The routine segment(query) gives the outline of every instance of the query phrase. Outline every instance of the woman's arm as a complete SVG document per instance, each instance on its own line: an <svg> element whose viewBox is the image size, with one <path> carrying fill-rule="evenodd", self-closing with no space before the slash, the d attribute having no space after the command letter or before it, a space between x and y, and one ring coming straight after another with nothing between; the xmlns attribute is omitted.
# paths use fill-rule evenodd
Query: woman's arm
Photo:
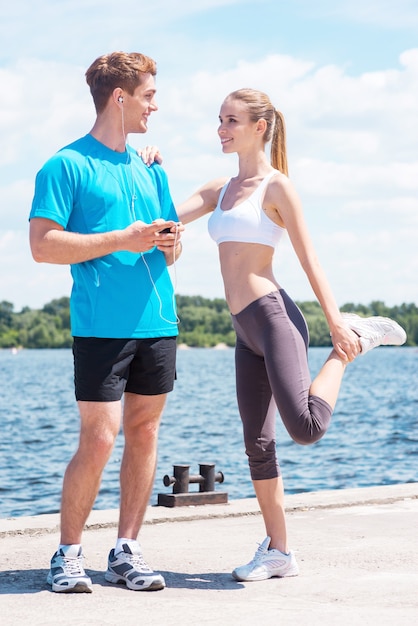
<svg viewBox="0 0 418 626"><path fill-rule="evenodd" d="M330 285L317 257L305 220L300 200L289 179L284 176L275 176L269 185L268 198L275 198L277 213L288 231L289 237L300 263L323 310L329 326L334 347L338 355L344 359L352 360L359 354L359 343L358 336L345 326Z"/></svg>
<svg viewBox="0 0 418 626"><path fill-rule="evenodd" d="M211 181L200 188L184 202L177 206L176 210L181 222L185 224L195 220L201 217L215 208L217 203L220 191L227 180L226 178L222 178ZM157 146L146 146L145 148L137 150L137 154L142 158L145 164L149 166L156 162L162 165L162 156Z"/></svg>
<svg viewBox="0 0 418 626"><path fill-rule="evenodd" d="M214 210L217 204L220 192L227 179L223 178L210 181L201 187L184 202L177 206L176 209L180 219L184 223L188 223L197 219Z"/></svg>

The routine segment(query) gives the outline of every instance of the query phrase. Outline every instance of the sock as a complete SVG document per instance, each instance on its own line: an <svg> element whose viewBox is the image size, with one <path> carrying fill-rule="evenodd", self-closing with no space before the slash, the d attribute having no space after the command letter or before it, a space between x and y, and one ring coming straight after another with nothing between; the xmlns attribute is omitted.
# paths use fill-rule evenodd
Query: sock
<svg viewBox="0 0 418 626"><path fill-rule="evenodd" d="M58 552L60 549L65 554L63 555L74 556L79 556L80 553L81 555L81 544L59 544L58 548Z"/></svg>
<svg viewBox="0 0 418 626"><path fill-rule="evenodd" d="M137 546L137 541L133 539L121 537L122 538L118 538L116 543L115 550L115 555L119 552L123 551L123 545L125 544Z"/></svg>

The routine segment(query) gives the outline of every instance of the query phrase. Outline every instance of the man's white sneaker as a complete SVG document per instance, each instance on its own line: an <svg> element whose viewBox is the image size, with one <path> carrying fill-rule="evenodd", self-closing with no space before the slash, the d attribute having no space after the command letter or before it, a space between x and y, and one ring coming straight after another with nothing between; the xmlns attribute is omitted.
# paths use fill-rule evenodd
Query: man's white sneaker
<svg viewBox="0 0 418 626"><path fill-rule="evenodd" d="M342 316L351 330L355 331L359 336L362 349L361 355L376 347L382 345L393 345L398 346L403 345L406 341L407 337L406 333L402 327L392 319L379 316L364 318L352 313L343 313Z"/></svg>
<svg viewBox="0 0 418 626"><path fill-rule="evenodd" d="M85 572L82 563L83 558L81 546L75 545L71 545L60 549L52 556L50 570L47 577L47 583L52 586L52 591L64 593L79 593L83 592L92 593L92 582Z"/></svg>
<svg viewBox="0 0 418 626"><path fill-rule="evenodd" d="M165 581L162 575L154 572L147 564L142 555L139 545L136 543L123 544L123 550L116 554L113 548L110 552L108 562L108 568L105 574L105 578L108 582L125 584L130 590L140 590L151 591L163 589L165 586Z"/></svg>
<svg viewBox="0 0 418 626"><path fill-rule="evenodd" d="M270 537L266 537L257 550L252 560L246 565L238 567L233 570L232 575L237 581L259 581L268 579L274 577L283 577L298 576L299 570L293 551L286 554L276 549L269 549L270 541Z"/></svg>

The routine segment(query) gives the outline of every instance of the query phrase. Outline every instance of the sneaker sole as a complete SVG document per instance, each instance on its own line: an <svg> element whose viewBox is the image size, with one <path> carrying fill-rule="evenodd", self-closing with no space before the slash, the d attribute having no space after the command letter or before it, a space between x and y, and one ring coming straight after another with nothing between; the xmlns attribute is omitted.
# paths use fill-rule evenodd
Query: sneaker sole
<svg viewBox="0 0 418 626"><path fill-rule="evenodd" d="M242 582L254 582L271 579L271 578L275 578L294 577L299 575L299 567L294 567L296 568L291 568L286 572L282 574L275 574L261 573L257 576L251 577L240 577L234 570L232 573L232 577L236 580Z"/></svg>
<svg viewBox="0 0 418 626"><path fill-rule="evenodd" d="M92 593L93 589L86 583L82 582L77 582L74 586L70 587L67 586L65 587L60 586L53 583L48 583L52 586L52 591L58 593Z"/></svg>
<svg viewBox="0 0 418 626"><path fill-rule="evenodd" d="M152 581L148 586L144 586L140 587L131 582L130 580L120 576L120 575L107 571L105 574L105 581L115 584L124 585L131 590L136 591L155 591L160 590L165 588L165 582L160 578Z"/></svg>

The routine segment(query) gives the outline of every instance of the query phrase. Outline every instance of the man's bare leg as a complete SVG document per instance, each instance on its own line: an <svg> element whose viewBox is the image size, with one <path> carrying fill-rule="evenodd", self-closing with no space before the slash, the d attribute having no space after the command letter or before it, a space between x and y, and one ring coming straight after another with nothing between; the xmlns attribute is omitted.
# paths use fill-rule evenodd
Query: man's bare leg
<svg viewBox="0 0 418 626"><path fill-rule="evenodd" d="M93 506L99 490L103 470L112 452L116 437L120 429L121 413L121 401L114 402L78 402L81 422L79 446L68 466L65 473L62 492L61 511L61 544L76 544L81 543L82 531Z"/></svg>
<svg viewBox="0 0 418 626"><path fill-rule="evenodd" d="M121 466L120 482L121 486L119 537L136 539L140 529L150 498L154 482L157 457L158 434L161 417L166 401L166 394L147 396L125 393L123 427L125 439L125 446Z"/></svg>

